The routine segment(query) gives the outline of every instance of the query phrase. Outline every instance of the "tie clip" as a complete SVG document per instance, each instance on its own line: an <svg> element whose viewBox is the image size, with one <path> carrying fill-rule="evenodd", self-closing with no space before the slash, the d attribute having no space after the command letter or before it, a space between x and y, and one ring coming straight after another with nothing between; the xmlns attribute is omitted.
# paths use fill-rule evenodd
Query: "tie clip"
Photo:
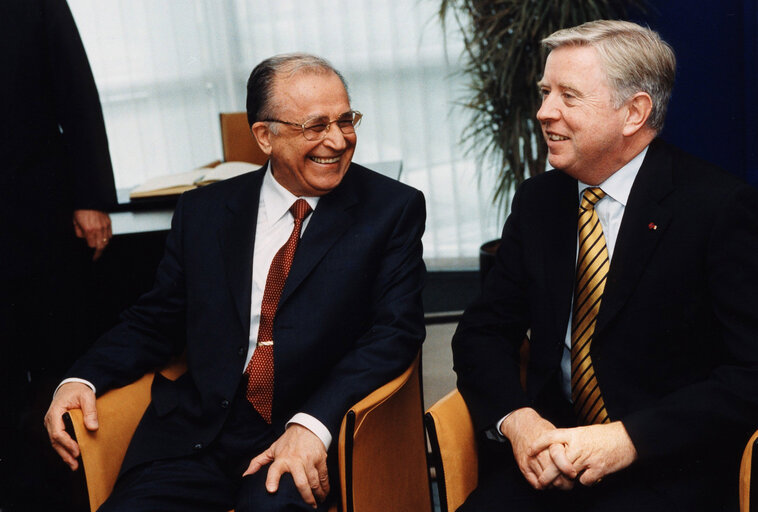
<svg viewBox="0 0 758 512"><path fill-rule="evenodd" d="M275 343L272 341L258 341L256 345L257 346L271 346Z"/></svg>

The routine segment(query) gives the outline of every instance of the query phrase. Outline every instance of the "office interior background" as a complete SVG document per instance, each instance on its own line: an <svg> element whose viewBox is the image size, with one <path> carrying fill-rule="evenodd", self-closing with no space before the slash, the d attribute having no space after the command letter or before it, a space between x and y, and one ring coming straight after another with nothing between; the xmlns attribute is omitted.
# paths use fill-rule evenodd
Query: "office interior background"
<svg viewBox="0 0 758 512"><path fill-rule="evenodd" d="M446 323L429 326L424 352L424 388L427 407L454 385L449 344L456 315L476 293L478 286L478 253L480 244L499 235L506 213L491 203L494 173L460 145L460 134L470 115L457 103L466 96L467 77L462 74L463 43L454 20L443 26L437 15L439 0L267 0L68 0L88 54L102 102L117 188L129 189L153 177L192 169L223 158L218 113L245 110L245 83L252 68L263 59L279 52L305 51L324 56L344 73L350 88L353 107L364 113L354 160L363 164L385 161L403 161L400 180L422 190L427 198L428 219L424 243L425 259L431 272L425 304L429 312L454 313L440 318ZM634 20L650 25L674 46L678 60L677 80L663 137L689 152L713 162L758 187L758 99L754 91L758 78L758 0L727 0L695 2L688 0L650 0L651 11L634 15ZM137 291L144 291L149 283L160 249L148 253L131 238L113 242L101 265L118 267L100 282L105 310L115 313L132 302ZM138 280L124 271L126 259L143 270ZM161 235L149 235L151 248L160 247ZM105 318L101 330L114 319ZM120 250L119 260L108 260Z"/></svg>
<svg viewBox="0 0 758 512"><path fill-rule="evenodd" d="M252 67L264 58L282 52L305 51L324 56L346 75L354 107L364 113L355 161L365 163L402 160L401 180L425 192L429 219L424 240L426 261L431 270L475 270L479 244L497 236L506 213L491 204L493 172L477 168L476 156L459 145L460 132L470 116L458 103L465 96L467 80L460 72L463 55L459 29L452 19L443 26L437 15L437 0L332 0L323 2L226 0L174 0L159 2L152 0L69 0L92 66L103 106L118 189L130 188L154 176L189 170L222 158L218 113L244 110L246 80ZM752 89L757 80L756 0L728 0L698 4L678 0L652 2L650 11L635 17L657 30L676 48L680 69L664 137L758 185L757 128L758 104Z"/></svg>

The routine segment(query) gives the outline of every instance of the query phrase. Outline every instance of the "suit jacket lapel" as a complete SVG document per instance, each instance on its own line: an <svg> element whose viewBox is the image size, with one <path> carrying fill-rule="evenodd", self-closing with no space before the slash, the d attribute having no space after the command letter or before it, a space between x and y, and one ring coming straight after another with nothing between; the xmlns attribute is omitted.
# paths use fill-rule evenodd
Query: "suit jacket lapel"
<svg viewBox="0 0 758 512"><path fill-rule="evenodd" d="M358 203L358 198L354 189L351 185L352 179L349 170L343 179L342 183L334 190L321 198L298 245L296 253L279 302L280 308L319 262L330 248L353 222L353 217L349 208Z"/></svg>
<svg viewBox="0 0 758 512"><path fill-rule="evenodd" d="M671 218L671 213L660 203L673 189L671 156L657 140L651 144L631 190L620 228L597 321L596 332L600 333L619 311L632 293L644 270L650 257L664 234Z"/></svg>
<svg viewBox="0 0 758 512"><path fill-rule="evenodd" d="M561 172L561 178L558 182L556 196L546 203L546 207L550 208L541 236L547 245L544 253L547 259L544 266L546 274L546 283L547 289L552 291L552 297L553 309L556 313L556 328L558 332L558 337L563 340L570 313L575 277L575 263L576 257L578 206L578 192L576 180Z"/></svg>
<svg viewBox="0 0 758 512"><path fill-rule="evenodd" d="M246 333L249 329L250 317L252 276L252 264L260 191L263 177L267 167L251 174L227 201L224 221L219 232L219 238L226 277L239 318Z"/></svg>

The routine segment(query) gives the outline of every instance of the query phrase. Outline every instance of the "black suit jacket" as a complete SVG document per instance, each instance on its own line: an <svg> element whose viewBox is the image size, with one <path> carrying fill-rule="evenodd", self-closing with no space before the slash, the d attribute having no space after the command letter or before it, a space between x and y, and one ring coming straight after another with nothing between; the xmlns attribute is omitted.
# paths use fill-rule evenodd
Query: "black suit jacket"
<svg viewBox="0 0 758 512"><path fill-rule="evenodd" d="M4 0L0 5L0 67L3 73L0 88L0 216L5 226L0 237L4 247L14 249L3 251L0 276L16 279L25 278L43 265L50 266L51 247L59 248L64 239L74 239L71 216L74 209L109 210L116 202L115 188L104 123L97 89L75 24L65 0Z"/></svg>
<svg viewBox="0 0 758 512"><path fill-rule="evenodd" d="M675 473L701 465L718 479L735 474L736 463L749 434L758 424L758 195L754 189L657 139L650 146L630 193L615 247L592 346L593 363L611 420L622 420L640 456L637 464ZM491 428L505 413L527 405L555 421L566 404L560 389L560 366L575 277L578 198L577 181L557 170L526 181L516 193L493 269L486 282L481 298L467 309L452 345L459 386L479 431ZM519 345L529 329L531 341L526 391L519 384Z"/></svg>
<svg viewBox="0 0 758 512"><path fill-rule="evenodd" d="M279 429L297 411L315 416L336 436L342 417L350 405L407 368L425 337L421 293L425 272L420 241L426 219L422 193L353 163L339 186L320 200L301 239L274 320L275 357L275 382L272 424ZM205 445L216 437L229 411L228 407L242 376L248 344L253 256L258 202L264 169L181 195L176 209L164 257L158 269L155 287L123 315L123 322L104 336L68 373L92 381L99 394L132 381L145 372L165 364L174 355L185 352L189 371L175 383L158 377L152 388L152 401L136 433L121 471L144 461L192 453L194 445Z"/></svg>
<svg viewBox="0 0 758 512"><path fill-rule="evenodd" d="M21 395L20 389L28 385L28 369L35 380L39 377L56 381L91 339L74 339L76 297L82 288L82 274L92 257L84 241L75 238L71 215L75 209L109 210L117 201L104 123L97 89L75 24L65 0L3 0L0 4L0 153L0 247L0 379L9 378L13 395Z"/></svg>

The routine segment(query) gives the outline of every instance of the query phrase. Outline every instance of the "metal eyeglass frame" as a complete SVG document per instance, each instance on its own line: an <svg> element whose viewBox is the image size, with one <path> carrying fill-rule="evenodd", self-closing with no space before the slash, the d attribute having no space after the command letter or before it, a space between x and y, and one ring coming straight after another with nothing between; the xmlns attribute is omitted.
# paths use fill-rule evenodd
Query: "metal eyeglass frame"
<svg viewBox="0 0 758 512"><path fill-rule="evenodd" d="M285 121L273 118L268 118L261 120L264 122L275 122L301 128L301 131L304 138L309 141L319 141L325 139L332 124L340 122L340 117L348 114L352 114L353 118L352 126L354 131L350 132L344 132L340 127L340 131L344 134L354 133L355 128L360 124L363 114L356 110L352 110L342 114L337 118L329 121L325 123L326 126L324 130L318 133L320 137L312 139L306 136L306 129L309 123L322 119L321 117L313 118L307 120L303 123L298 123Z"/></svg>

